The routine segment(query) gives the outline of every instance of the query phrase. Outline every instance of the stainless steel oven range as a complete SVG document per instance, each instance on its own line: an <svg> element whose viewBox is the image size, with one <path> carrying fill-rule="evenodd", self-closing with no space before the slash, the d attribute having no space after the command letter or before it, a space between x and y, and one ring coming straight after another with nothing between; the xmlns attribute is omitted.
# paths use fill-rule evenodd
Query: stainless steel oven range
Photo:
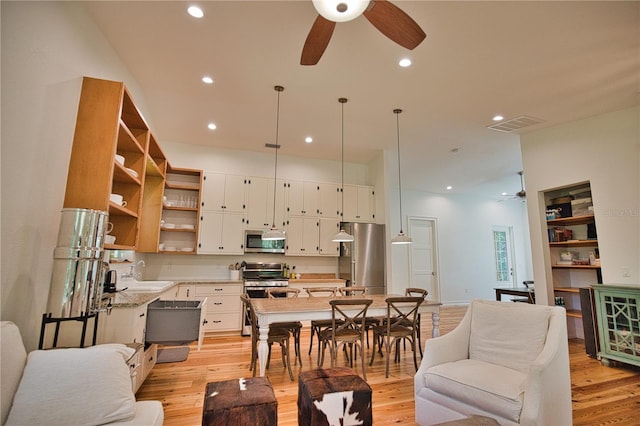
<svg viewBox="0 0 640 426"><path fill-rule="evenodd" d="M267 298L267 289L277 287L288 287L288 278L284 277L284 265L281 263L261 263L263 262L249 263L243 262L242 273L244 288L244 293L251 298ZM242 333L243 337L251 334L250 319L245 311Z"/></svg>

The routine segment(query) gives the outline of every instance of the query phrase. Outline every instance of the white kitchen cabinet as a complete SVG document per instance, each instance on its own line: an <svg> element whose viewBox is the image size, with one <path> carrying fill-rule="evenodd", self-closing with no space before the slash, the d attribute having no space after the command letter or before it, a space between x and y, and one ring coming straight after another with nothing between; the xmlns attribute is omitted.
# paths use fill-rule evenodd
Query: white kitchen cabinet
<svg viewBox="0 0 640 426"><path fill-rule="evenodd" d="M318 243L319 233L318 218L296 217L290 217L287 221L287 227L286 254L296 256L313 256L319 254L319 248Z"/></svg>
<svg viewBox="0 0 640 426"><path fill-rule="evenodd" d="M245 187L246 179L244 176L223 174L219 173L205 172L203 177L202 200L201 211L245 212Z"/></svg>
<svg viewBox="0 0 640 426"><path fill-rule="evenodd" d="M246 228L257 230L270 228L274 219L274 182L273 178L253 177L247 179L247 216ZM277 179L275 187L276 192L275 203L275 225L280 228L284 226L285 198L285 184L284 180Z"/></svg>
<svg viewBox="0 0 640 426"><path fill-rule="evenodd" d="M244 254L243 244L244 236L244 213L238 213L216 212L203 211L201 215L199 234L198 254Z"/></svg>
<svg viewBox="0 0 640 426"><path fill-rule="evenodd" d="M318 184L314 182L294 181L289 181L287 184L287 204L288 202L287 212L289 216L301 216L318 217L318 195L319 189Z"/></svg>
<svg viewBox="0 0 640 426"><path fill-rule="evenodd" d="M206 332L219 332L240 331L242 324L242 307L240 297L243 288L242 283L227 283L223 284L199 284L195 286L195 300L202 300L206 298L207 304L205 311L205 320L203 330Z"/></svg>
<svg viewBox="0 0 640 426"><path fill-rule="evenodd" d="M373 222L375 218L374 209L374 192L373 187L358 185L350 185L344 184L344 212L342 221L347 222Z"/></svg>
<svg viewBox="0 0 640 426"><path fill-rule="evenodd" d="M340 218L339 204L340 198L339 185L331 183L321 183L317 185L318 187L318 213L319 217L330 218Z"/></svg>
<svg viewBox="0 0 640 426"><path fill-rule="evenodd" d="M177 292L176 299L181 300L195 300L195 285L193 284L180 284L177 288Z"/></svg>
<svg viewBox="0 0 640 426"><path fill-rule="evenodd" d="M318 220L319 224L319 254L323 256L339 256L339 243L332 241L332 237L340 231L340 223L339 219L329 218L321 218Z"/></svg>
<svg viewBox="0 0 640 426"><path fill-rule="evenodd" d="M110 314L100 316L97 344L110 343L139 343L144 344L145 340L146 326L146 320L148 303L137 307L127 308L116 307L111 310Z"/></svg>

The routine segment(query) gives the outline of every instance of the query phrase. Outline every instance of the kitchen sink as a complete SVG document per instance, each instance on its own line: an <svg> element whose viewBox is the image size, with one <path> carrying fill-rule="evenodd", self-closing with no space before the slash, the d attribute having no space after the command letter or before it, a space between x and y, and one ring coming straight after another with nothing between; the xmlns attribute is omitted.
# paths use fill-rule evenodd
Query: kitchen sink
<svg viewBox="0 0 640 426"><path fill-rule="evenodd" d="M130 280L125 281L120 281L119 286L127 292L161 292L165 290L175 283L172 281L158 281L150 280L146 281Z"/></svg>

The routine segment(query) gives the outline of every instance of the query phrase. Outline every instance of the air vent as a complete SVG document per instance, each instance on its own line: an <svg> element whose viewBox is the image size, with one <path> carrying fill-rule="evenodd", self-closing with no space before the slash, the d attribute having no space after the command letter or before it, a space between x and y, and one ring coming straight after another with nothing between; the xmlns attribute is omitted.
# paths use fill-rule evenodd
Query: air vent
<svg viewBox="0 0 640 426"><path fill-rule="evenodd" d="M506 132L510 132L541 123L544 121L542 120L528 116L520 116L515 118L511 119L487 126L489 128L497 131Z"/></svg>
<svg viewBox="0 0 640 426"><path fill-rule="evenodd" d="M265 143L265 147L268 148L274 148L279 149L280 147L280 145L279 144Z"/></svg>

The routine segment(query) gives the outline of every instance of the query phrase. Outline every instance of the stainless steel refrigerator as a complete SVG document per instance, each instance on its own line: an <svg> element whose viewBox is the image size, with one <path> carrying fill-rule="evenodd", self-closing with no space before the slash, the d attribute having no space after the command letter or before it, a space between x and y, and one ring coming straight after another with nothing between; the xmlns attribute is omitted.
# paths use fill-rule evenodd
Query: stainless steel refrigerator
<svg viewBox="0 0 640 426"><path fill-rule="evenodd" d="M340 243L339 272L340 278L347 280L346 285L351 286L367 286L369 294L386 294L385 252L386 244L385 226L381 224L344 222L344 230L355 237L354 242Z"/></svg>

